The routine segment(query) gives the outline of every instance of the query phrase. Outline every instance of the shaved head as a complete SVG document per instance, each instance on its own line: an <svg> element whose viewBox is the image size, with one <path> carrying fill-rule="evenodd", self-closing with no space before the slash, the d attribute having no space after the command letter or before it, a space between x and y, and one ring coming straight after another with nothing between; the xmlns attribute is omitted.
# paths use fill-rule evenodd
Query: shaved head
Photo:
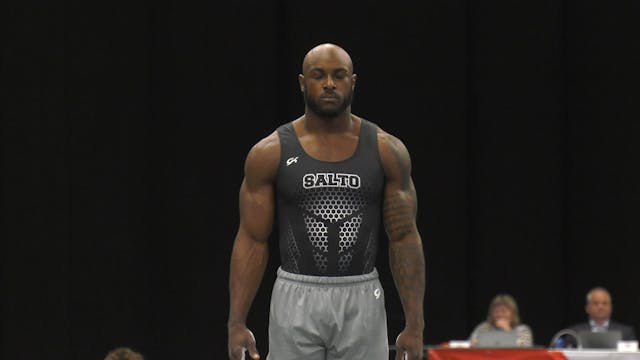
<svg viewBox="0 0 640 360"><path fill-rule="evenodd" d="M319 61L330 57L339 59L346 67L350 73L353 73L353 64L350 55L342 48L336 45L328 43L324 43L313 48L305 55L302 66L302 73L304 74Z"/></svg>
<svg viewBox="0 0 640 360"><path fill-rule="evenodd" d="M298 77L300 87L305 103L305 113L314 114L327 119L349 114L357 76L353 72L352 60L348 53L342 48L333 44L325 43L311 49L304 58L302 66L302 73Z"/></svg>

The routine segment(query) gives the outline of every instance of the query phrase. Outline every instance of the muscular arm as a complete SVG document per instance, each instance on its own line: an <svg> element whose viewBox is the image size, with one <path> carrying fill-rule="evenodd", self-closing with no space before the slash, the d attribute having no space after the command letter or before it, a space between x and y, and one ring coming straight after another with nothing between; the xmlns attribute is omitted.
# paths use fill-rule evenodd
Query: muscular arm
<svg viewBox="0 0 640 360"><path fill-rule="evenodd" d="M239 228L234 242L230 265L229 289L230 293L230 306L228 323L229 335L229 351L231 359L240 358L244 348L248 348L251 354L253 345L255 354L251 355L256 359L255 342L245 325L247 315L263 276L268 258L268 245L267 241L272 228L274 216L274 182L279 154L279 147L276 136L272 134L252 148L247 157L245 164L245 177L241 186L239 197L240 221Z"/></svg>
<svg viewBox="0 0 640 360"><path fill-rule="evenodd" d="M425 265L421 239L416 224L417 200L414 186L411 176L411 162L407 149L401 141L386 133L381 133L379 137L380 141L380 152L386 176L386 182L384 194L383 215L385 229L389 238L389 260L393 278L401 300L405 316L406 326L398 341L398 347L408 346L407 351L410 359L422 357L422 334L424 326L423 303L425 284ZM404 335L408 338L401 339Z"/></svg>

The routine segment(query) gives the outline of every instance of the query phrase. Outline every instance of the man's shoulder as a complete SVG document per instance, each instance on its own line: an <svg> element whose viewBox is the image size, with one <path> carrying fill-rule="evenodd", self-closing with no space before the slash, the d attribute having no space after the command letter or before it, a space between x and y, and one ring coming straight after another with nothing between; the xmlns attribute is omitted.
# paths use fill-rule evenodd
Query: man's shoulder
<svg viewBox="0 0 640 360"><path fill-rule="evenodd" d="M410 158L408 150L404 143L396 136L378 127L377 132L378 146L383 163L389 163L393 164L399 162L410 163Z"/></svg>
<svg viewBox="0 0 640 360"><path fill-rule="evenodd" d="M282 132L296 135L295 134L294 125L301 121L302 117L283 123L278 126L268 135L264 137L252 146L248 156L256 156L260 158L265 157L268 159L279 158L280 154L281 139L280 138Z"/></svg>
<svg viewBox="0 0 640 360"><path fill-rule="evenodd" d="M610 321L609 329L614 330L621 331L622 333L623 340L629 341L630 340L636 340L635 329L633 325L621 323L616 321Z"/></svg>
<svg viewBox="0 0 640 360"><path fill-rule="evenodd" d="M272 133L263 138L253 145L246 156L245 165L245 174L248 176L254 176L258 173L271 179L274 175L280 158L280 145L279 138L276 131L273 131Z"/></svg>
<svg viewBox="0 0 640 360"><path fill-rule="evenodd" d="M632 329L632 326L627 324L622 323L617 321L611 321L609 326L610 328L627 329Z"/></svg>
<svg viewBox="0 0 640 360"><path fill-rule="evenodd" d="M272 132L258 141L258 142L254 144L249 153L267 154L275 150L279 149L279 137L276 129Z"/></svg>
<svg viewBox="0 0 640 360"><path fill-rule="evenodd" d="M367 119L361 118L363 122L367 122L372 125L376 129L376 133L379 144L383 146L390 146L395 148L399 147L406 148L403 142L399 137L384 129L377 124Z"/></svg>

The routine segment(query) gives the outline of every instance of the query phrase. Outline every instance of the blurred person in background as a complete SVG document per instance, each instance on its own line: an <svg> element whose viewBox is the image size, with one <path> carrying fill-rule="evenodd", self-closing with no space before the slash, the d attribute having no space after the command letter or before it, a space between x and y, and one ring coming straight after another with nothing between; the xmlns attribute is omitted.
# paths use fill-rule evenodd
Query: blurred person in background
<svg viewBox="0 0 640 360"><path fill-rule="evenodd" d="M627 341L636 340L635 331L632 326L613 321L611 320L612 306L612 299L608 290L603 287L594 287L586 294L586 300L585 311L589 317L588 322L575 324L569 328L577 332L588 331L595 332L620 331L622 335L622 340Z"/></svg>
<svg viewBox="0 0 640 360"><path fill-rule="evenodd" d="M475 346L478 342L478 334L484 332L495 331L516 332L517 336L517 340L516 346L521 347L531 347L533 344L533 335L531 329L528 325L521 323L520 317L517 304L514 298L507 294L499 294L492 299L488 311L487 319L475 327L470 336L471 346Z"/></svg>

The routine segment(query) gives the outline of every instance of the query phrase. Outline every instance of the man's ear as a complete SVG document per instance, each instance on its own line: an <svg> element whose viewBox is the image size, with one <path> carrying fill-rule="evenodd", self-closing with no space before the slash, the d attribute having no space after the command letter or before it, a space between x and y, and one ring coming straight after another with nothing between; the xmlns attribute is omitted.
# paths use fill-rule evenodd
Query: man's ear
<svg viewBox="0 0 640 360"><path fill-rule="evenodd" d="M357 74L352 74L352 92L355 88L355 86L357 79Z"/></svg>
<svg viewBox="0 0 640 360"><path fill-rule="evenodd" d="M300 89L301 92L304 92L304 75L300 74L299 73L298 78Z"/></svg>

